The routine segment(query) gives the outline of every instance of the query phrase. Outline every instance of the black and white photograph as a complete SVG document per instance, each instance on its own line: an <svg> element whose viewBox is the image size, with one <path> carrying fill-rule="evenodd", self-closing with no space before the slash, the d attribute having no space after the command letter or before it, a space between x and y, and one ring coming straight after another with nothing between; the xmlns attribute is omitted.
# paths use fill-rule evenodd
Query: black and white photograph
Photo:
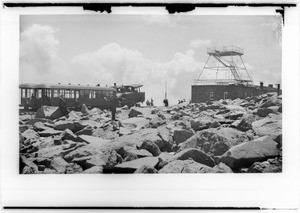
<svg viewBox="0 0 300 213"><path fill-rule="evenodd" d="M279 14L272 16L241 16L125 15L24 15L20 16L20 165L20 174L124 173L280 173L282 169L282 117L281 56L282 18Z"/></svg>
<svg viewBox="0 0 300 213"><path fill-rule="evenodd" d="M299 209L300 172L299 141L300 131L299 8L297 4L254 6L233 5L225 7L196 6L194 10L172 12L172 5L151 7L122 6L112 6L110 10L97 10L86 7L97 5L52 5L42 6L33 4L29 5L6 4L1 10L1 44L0 113L1 204L5 209L64 208L119 208L214 209L238 209L291 210Z"/></svg>

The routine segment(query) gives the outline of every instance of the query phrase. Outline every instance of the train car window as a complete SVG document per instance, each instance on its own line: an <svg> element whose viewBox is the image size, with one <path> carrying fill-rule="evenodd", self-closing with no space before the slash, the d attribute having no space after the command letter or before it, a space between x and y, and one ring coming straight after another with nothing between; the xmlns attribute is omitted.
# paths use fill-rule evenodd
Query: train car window
<svg viewBox="0 0 300 213"><path fill-rule="evenodd" d="M43 90L39 89L37 91L37 98L41 98L42 96L42 91Z"/></svg>
<svg viewBox="0 0 300 213"><path fill-rule="evenodd" d="M26 97L26 89L21 89L21 97L24 98Z"/></svg>
<svg viewBox="0 0 300 213"><path fill-rule="evenodd" d="M80 93L80 97L84 97L84 90L80 90L79 93Z"/></svg>
<svg viewBox="0 0 300 213"><path fill-rule="evenodd" d="M65 97L64 96L64 90L59 90L59 96Z"/></svg>
<svg viewBox="0 0 300 213"><path fill-rule="evenodd" d="M78 99L79 97L79 91L76 90L75 93L75 98Z"/></svg>
<svg viewBox="0 0 300 213"><path fill-rule="evenodd" d="M70 98L72 98L73 100L74 96L74 90L70 90Z"/></svg>
<svg viewBox="0 0 300 213"><path fill-rule="evenodd" d="M65 98L70 98L70 91L69 90L65 90Z"/></svg>
<svg viewBox="0 0 300 213"><path fill-rule="evenodd" d="M84 95L85 99L89 99L89 90L85 90L85 92L84 90L85 96Z"/></svg>
<svg viewBox="0 0 300 213"><path fill-rule="evenodd" d="M58 97L58 92L55 88L53 91L53 97Z"/></svg>
<svg viewBox="0 0 300 213"><path fill-rule="evenodd" d="M26 89L26 97L29 98L30 96L30 90L28 89Z"/></svg>
<svg viewBox="0 0 300 213"><path fill-rule="evenodd" d="M93 99L97 98L96 97L96 91L93 91Z"/></svg>

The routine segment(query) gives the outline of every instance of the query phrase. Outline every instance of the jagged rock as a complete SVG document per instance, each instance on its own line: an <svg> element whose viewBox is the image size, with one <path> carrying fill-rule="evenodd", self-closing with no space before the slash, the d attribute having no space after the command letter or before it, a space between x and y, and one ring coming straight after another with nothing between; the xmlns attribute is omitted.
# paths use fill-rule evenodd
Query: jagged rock
<svg viewBox="0 0 300 213"><path fill-rule="evenodd" d="M76 132L82 130L85 126L83 125L79 122L63 121L60 121L56 122L53 126L53 127L55 130L59 130L63 131L67 129L69 129L73 132L75 133Z"/></svg>
<svg viewBox="0 0 300 213"><path fill-rule="evenodd" d="M143 129L149 127L149 120L145 119L147 118L139 117L131 117L133 118L126 119L122 121L121 122L121 126L122 126L132 131L137 131L141 129Z"/></svg>
<svg viewBox="0 0 300 213"><path fill-rule="evenodd" d="M216 129L211 129L206 131L212 131L210 132L217 134L220 138L218 139L221 139L220 142L224 142L230 147L241 143L249 140L247 134L236 129L228 127L223 127ZM218 155L220 154L215 154ZM223 137L223 141L222 139ZM224 139L225 137L225 141Z"/></svg>
<svg viewBox="0 0 300 213"><path fill-rule="evenodd" d="M67 174L71 174L82 173L83 171L81 167L82 166L78 166L80 165L73 163L68 164L65 168L65 173Z"/></svg>
<svg viewBox="0 0 300 213"><path fill-rule="evenodd" d="M277 95L273 95L273 96L265 98L262 100L261 101L259 105L262 108L266 108L272 106L281 106L282 104L282 100L277 97Z"/></svg>
<svg viewBox="0 0 300 213"><path fill-rule="evenodd" d="M25 125L33 125L38 122L46 123L53 124L54 122L48 119L44 118L36 118L29 120L26 122L25 121Z"/></svg>
<svg viewBox="0 0 300 213"><path fill-rule="evenodd" d="M145 141L141 141L138 145L137 143L137 148L140 149L144 149L151 153L154 156L156 156L160 155L161 152L158 146L152 141L148 140L143 140Z"/></svg>
<svg viewBox="0 0 300 213"><path fill-rule="evenodd" d="M252 115L244 115L242 119L238 124L236 127L238 130L246 132L247 131L251 129L252 129L252 124L255 120L254 116Z"/></svg>
<svg viewBox="0 0 300 213"><path fill-rule="evenodd" d="M73 121L79 121L82 114L81 112L80 112L73 111L69 112L68 116L68 120Z"/></svg>
<svg viewBox="0 0 300 213"><path fill-rule="evenodd" d="M150 121L149 125L151 129L152 128L158 128L158 127L163 125L167 122L166 121L162 119L157 115L152 115Z"/></svg>
<svg viewBox="0 0 300 213"><path fill-rule="evenodd" d="M194 120L191 120L190 125L191 123L191 128L195 131L201 131L201 130L209 128L209 127L212 123L213 122L213 118L209 117L205 116L207 117L201 117Z"/></svg>
<svg viewBox="0 0 300 213"><path fill-rule="evenodd" d="M120 154L124 159L129 156L136 156L138 158L147 157L151 157L153 156L150 152L145 149L137 149L130 147L121 147L117 150L116 150L118 154Z"/></svg>
<svg viewBox="0 0 300 213"><path fill-rule="evenodd" d="M174 131L173 140L178 144L179 144L185 141L189 138L193 136L195 134L192 131L183 129L177 129Z"/></svg>
<svg viewBox="0 0 300 213"><path fill-rule="evenodd" d="M116 165L114 168L114 173L131 173L135 172L135 171L143 166L147 166L150 167L155 168L159 161L158 157L143 157L145 158L141 158L134 160L130 161L120 164Z"/></svg>
<svg viewBox="0 0 300 213"><path fill-rule="evenodd" d="M228 140L224 137L215 133L212 132L212 130L203 130L201 131L196 133L195 135L188 139L184 142L180 144L179 145L179 150L177 151L181 151L186 149L193 148L201 149L204 151L208 152L210 151L214 153L215 155L220 154L222 154L229 149L229 144ZM208 151L207 150L207 146L209 146Z"/></svg>
<svg viewBox="0 0 300 213"><path fill-rule="evenodd" d="M19 119L23 122L25 122L33 118L32 117L32 116L28 114L24 114L26 115L19 115Z"/></svg>
<svg viewBox="0 0 300 213"><path fill-rule="evenodd" d="M36 114L36 118L45 118L53 120L59 118L63 116L61 111L59 107L51 106L42 106L37 110Z"/></svg>
<svg viewBox="0 0 300 213"><path fill-rule="evenodd" d="M93 133L93 128L90 126L88 126L84 128L83 129L76 132L76 135L92 135Z"/></svg>
<svg viewBox="0 0 300 213"><path fill-rule="evenodd" d="M216 121L212 122L212 124L208 127L211 128L217 128L221 126L221 124L219 122Z"/></svg>
<svg viewBox="0 0 300 213"><path fill-rule="evenodd" d="M273 110L268 108L258 108L257 111L257 115L261 117L266 117L268 114L273 113Z"/></svg>
<svg viewBox="0 0 300 213"><path fill-rule="evenodd" d="M101 152L98 154L93 156L85 162L87 163L85 164L92 165L89 167L95 166L99 166L103 167L104 170L112 170L113 168L118 162L117 152L114 150L106 150L102 152Z"/></svg>
<svg viewBox="0 0 300 213"><path fill-rule="evenodd" d="M98 137L96 137L88 135L79 135L78 137L77 135L76 141L83 142L85 142L89 144L95 144L93 143L99 144L97 143L104 144L109 142L111 141Z"/></svg>
<svg viewBox="0 0 300 213"><path fill-rule="evenodd" d="M136 174L143 173L158 173L158 171L153 167L148 166L150 165L145 165L137 169L134 173L138 173Z"/></svg>
<svg viewBox="0 0 300 213"><path fill-rule="evenodd" d="M101 152L107 148L102 144L98 143L93 143L91 144L83 145L83 146L76 148L78 149L73 150L64 156L64 159L69 162L71 162L74 158L78 158L95 155Z"/></svg>
<svg viewBox="0 0 300 213"><path fill-rule="evenodd" d="M104 173L103 172L103 167L101 166L94 166L92 167L87 169L83 171L83 173L88 174Z"/></svg>
<svg viewBox="0 0 300 213"><path fill-rule="evenodd" d="M128 135L132 133L132 131L126 128L122 127L120 127L119 132L119 136Z"/></svg>
<svg viewBox="0 0 300 213"><path fill-rule="evenodd" d="M39 137L38 133L37 133L33 130L31 129L29 129L27 130L22 133L21 132L22 137L24 137L26 139L35 139Z"/></svg>
<svg viewBox="0 0 300 213"><path fill-rule="evenodd" d="M186 149L181 151L174 155L174 159L179 160L186 160L190 158L194 160L196 162L212 167L215 165L214 160L202 151L198 149L192 148L190 149Z"/></svg>
<svg viewBox="0 0 300 213"><path fill-rule="evenodd" d="M150 108L133 107L132 107L130 110L130 111L128 115L129 118L141 116L146 117L150 116L151 114L152 109Z"/></svg>
<svg viewBox="0 0 300 213"><path fill-rule="evenodd" d="M255 133L259 136L269 135L270 136L274 139L279 135L282 133L282 115L280 114L273 114L271 113L266 117L262 119L256 121L252 123L253 129Z"/></svg>
<svg viewBox="0 0 300 213"><path fill-rule="evenodd" d="M49 129L49 127L45 126L44 123L40 122L36 122L33 126L33 129L36 131L41 131Z"/></svg>
<svg viewBox="0 0 300 213"><path fill-rule="evenodd" d="M268 159L267 161L261 162L256 162L249 168L247 172L252 173L275 173L282 172L282 162L280 160L276 159Z"/></svg>
<svg viewBox="0 0 300 213"><path fill-rule="evenodd" d="M225 164L221 162L221 164L220 162L217 166L216 164L212 169L212 172L215 173L233 173L233 172L230 167L229 167Z"/></svg>
<svg viewBox="0 0 300 213"><path fill-rule="evenodd" d="M209 167L200 163L198 163L192 160L193 159L188 159L186 160L176 160L171 162L163 167L163 168L159 170L159 173L208 173L212 172L212 168Z"/></svg>
<svg viewBox="0 0 300 213"><path fill-rule="evenodd" d="M64 173L66 169L66 167L68 164L64 159L60 157L58 157L54 158L51 162L51 167L57 171L59 173Z"/></svg>
<svg viewBox="0 0 300 213"><path fill-rule="evenodd" d="M67 140L76 141L77 137L70 129L65 129L67 130L64 130L62 138L62 140Z"/></svg>
<svg viewBox="0 0 300 213"><path fill-rule="evenodd" d="M277 147L276 148L277 143L273 141L271 137L267 136L262 137L249 142L245 142L241 144L235 146L231 148L225 153L221 156L220 160L227 165L234 171L236 171L241 168L246 168L248 167L255 162L265 160L269 158L278 156L279 154Z"/></svg>
<svg viewBox="0 0 300 213"><path fill-rule="evenodd" d="M45 130L38 133L41 137L46 137L59 135L63 133L63 131L53 130L55 129L49 128Z"/></svg>

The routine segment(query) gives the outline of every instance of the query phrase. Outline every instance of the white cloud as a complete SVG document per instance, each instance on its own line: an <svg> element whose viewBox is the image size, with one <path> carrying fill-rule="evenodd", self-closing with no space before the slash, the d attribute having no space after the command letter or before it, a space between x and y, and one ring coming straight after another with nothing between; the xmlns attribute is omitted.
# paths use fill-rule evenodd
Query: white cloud
<svg viewBox="0 0 300 213"><path fill-rule="evenodd" d="M59 41L55 37L55 33L58 31L50 26L43 26L35 24L30 27L21 33L20 38L20 78L21 82L32 82L36 80L44 81L49 80L47 74L51 72L58 72L64 64L62 60L58 57L57 52L59 45Z"/></svg>
<svg viewBox="0 0 300 213"><path fill-rule="evenodd" d="M190 43L190 46L194 48L199 48L205 46L211 46L211 40L206 40L198 39L194 39L196 40L192 40Z"/></svg>
<svg viewBox="0 0 300 213"><path fill-rule="evenodd" d="M171 103L176 104L178 99L186 98L186 100L190 99L190 88L194 78L200 73L200 68L203 64L194 59L194 50L188 50L185 54L181 53L176 53L171 61L167 62L154 62L142 55L142 53L136 50L132 50L122 47L116 43L112 43L104 46L100 49L96 51L82 54L75 57L72 61L72 74L79 82L94 84L98 83L111 85L114 83L121 84L138 83L144 85L143 89L146 93L146 98L148 99L153 98L156 105L162 105L162 101L164 97L165 82L167 81L168 87L168 97Z"/></svg>

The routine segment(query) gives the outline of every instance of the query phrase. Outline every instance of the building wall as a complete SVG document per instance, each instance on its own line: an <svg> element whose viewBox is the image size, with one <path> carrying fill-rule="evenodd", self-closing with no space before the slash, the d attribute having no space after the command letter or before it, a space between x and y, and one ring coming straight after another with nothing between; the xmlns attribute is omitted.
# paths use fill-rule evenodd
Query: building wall
<svg viewBox="0 0 300 213"><path fill-rule="evenodd" d="M192 85L192 93L191 102L194 103L205 102L209 100L217 100L224 99L224 93L227 92L227 99L245 98L248 97L255 96L269 92L275 92L278 90L275 88L269 88L263 87L265 88L261 89L257 87L249 87L241 85ZM213 97L211 99L211 93L213 93Z"/></svg>

